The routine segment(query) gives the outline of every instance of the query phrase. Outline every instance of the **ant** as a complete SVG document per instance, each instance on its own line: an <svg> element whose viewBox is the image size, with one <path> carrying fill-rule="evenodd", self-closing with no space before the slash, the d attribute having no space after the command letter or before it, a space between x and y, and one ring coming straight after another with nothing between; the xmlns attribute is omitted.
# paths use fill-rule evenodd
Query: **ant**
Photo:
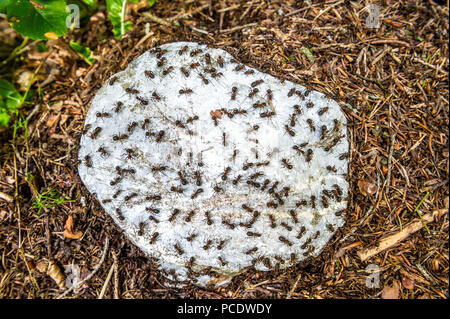
<svg viewBox="0 0 450 319"><path fill-rule="evenodd" d="M265 118L270 117L275 115L275 112L264 112L260 114L260 116L261 118Z"/></svg>
<svg viewBox="0 0 450 319"><path fill-rule="evenodd" d="M161 132L160 130L156 139L157 144L158 143L161 142L161 141L165 134L165 131L161 130Z"/></svg>
<svg viewBox="0 0 450 319"><path fill-rule="evenodd" d="M254 74L254 70L246 70L248 71L244 72L245 75L249 75Z"/></svg>
<svg viewBox="0 0 450 319"><path fill-rule="evenodd" d="M193 93L193 90L191 89L180 89L179 92L179 94L189 94Z"/></svg>
<svg viewBox="0 0 450 319"><path fill-rule="evenodd" d="M139 94L140 92L139 90L131 88L127 88L124 90L128 93L133 94Z"/></svg>
<svg viewBox="0 0 450 319"><path fill-rule="evenodd" d="M192 234L188 237L185 239L189 242L191 242L196 236L197 238L197 234L194 233Z"/></svg>
<svg viewBox="0 0 450 319"><path fill-rule="evenodd" d="M290 210L289 212L295 224L299 223L298 222L298 219L295 211L294 210Z"/></svg>
<svg viewBox="0 0 450 319"><path fill-rule="evenodd" d="M273 94L271 89L268 89L267 92L267 96L269 101L272 101L273 97Z"/></svg>
<svg viewBox="0 0 450 319"><path fill-rule="evenodd" d="M121 181L122 177L118 176L120 177L117 177L112 181L110 183L111 186L113 186L117 184Z"/></svg>
<svg viewBox="0 0 450 319"><path fill-rule="evenodd" d="M255 253L258 249L259 248L255 247L251 249L250 249L244 253L247 255L249 255Z"/></svg>
<svg viewBox="0 0 450 319"><path fill-rule="evenodd" d="M321 109L318 113L319 116L323 115L324 113L328 111L329 107L325 107Z"/></svg>
<svg viewBox="0 0 450 319"><path fill-rule="evenodd" d="M172 222L180 212L180 210L178 209L174 209L173 213L171 215L168 220L170 222Z"/></svg>
<svg viewBox="0 0 450 319"><path fill-rule="evenodd" d="M195 199L200 193L203 193L203 189L201 188L200 188L196 190L194 194L192 194L191 199Z"/></svg>
<svg viewBox="0 0 450 319"><path fill-rule="evenodd" d="M197 62L195 63L190 64L190 68L193 69L195 69L200 66L200 63Z"/></svg>
<svg viewBox="0 0 450 319"><path fill-rule="evenodd" d="M213 241L211 240L207 240L207 241L203 247L204 250L208 250L210 247Z"/></svg>
<svg viewBox="0 0 450 319"><path fill-rule="evenodd" d="M178 51L179 55L181 55L187 51L188 47L186 44L181 50Z"/></svg>
<svg viewBox="0 0 450 319"><path fill-rule="evenodd" d="M244 69L244 65L240 64L242 65L235 66L237 67L233 70L238 71L242 71L240 70Z"/></svg>
<svg viewBox="0 0 450 319"><path fill-rule="evenodd" d="M219 66L223 68L224 66L224 62L222 56L219 56L217 59L217 64L218 62Z"/></svg>
<svg viewBox="0 0 450 319"><path fill-rule="evenodd" d="M117 198L122 191L123 190L120 190L116 191L116 193L112 196L115 200Z"/></svg>
<svg viewBox="0 0 450 319"><path fill-rule="evenodd" d="M255 103L253 104L253 108L261 108L266 106L266 103L264 102L260 103Z"/></svg>
<svg viewBox="0 0 450 319"><path fill-rule="evenodd" d="M102 113L101 112L97 112L96 115L97 117L101 118L106 117L110 117L110 114L106 112Z"/></svg>
<svg viewBox="0 0 450 319"><path fill-rule="evenodd" d="M304 234L306 230L305 226L302 226L300 230L298 235L296 237L297 239L301 239L301 238Z"/></svg>
<svg viewBox="0 0 450 319"><path fill-rule="evenodd" d="M254 88L249 94L248 96L249 98L253 98L253 96L259 92L259 89L258 88Z"/></svg>
<svg viewBox="0 0 450 319"><path fill-rule="evenodd" d="M182 185L186 185L188 184L187 180L183 177L183 175L181 171L179 171L178 174L180 180L182 184Z"/></svg>
<svg viewBox="0 0 450 319"><path fill-rule="evenodd" d="M195 214L195 211L193 210L191 211L190 211L185 219L186 222L190 222L192 218Z"/></svg>
<svg viewBox="0 0 450 319"><path fill-rule="evenodd" d="M122 135L114 135L113 137L113 141L118 141L123 140L128 138L128 135L124 134Z"/></svg>
<svg viewBox="0 0 450 319"><path fill-rule="evenodd" d="M242 177L243 176L239 175L235 178L237 179L234 179L232 183L234 184L232 185L237 185L237 182L238 184L241 179Z"/></svg>
<svg viewBox="0 0 450 319"><path fill-rule="evenodd" d="M109 154L105 149L104 147L100 147L98 150L98 152L100 152L102 156L108 156Z"/></svg>
<svg viewBox="0 0 450 319"><path fill-rule="evenodd" d="M306 158L306 162L309 163L312 159L313 152L312 149L308 149L307 152Z"/></svg>
<svg viewBox="0 0 450 319"><path fill-rule="evenodd" d="M307 108L311 108L314 107L314 103L310 101L306 104Z"/></svg>
<svg viewBox="0 0 450 319"><path fill-rule="evenodd" d="M232 91L231 100L235 100L238 88L234 86L233 88L232 86Z"/></svg>
<svg viewBox="0 0 450 319"><path fill-rule="evenodd" d="M158 237L159 237L159 233L157 232L155 232L152 236L151 241L150 239L150 244L154 244Z"/></svg>
<svg viewBox="0 0 450 319"><path fill-rule="evenodd" d="M155 77L154 73L148 70L144 71L144 74L148 77L153 79Z"/></svg>
<svg viewBox="0 0 450 319"><path fill-rule="evenodd" d="M295 136L295 131L291 129L288 125L285 125L285 128L286 130L292 137Z"/></svg>
<svg viewBox="0 0 450 319"><path fill-rule="evenodd" d="M158 67L164 66L162 65L166 62L166 58L164 57L163 57L160 59L159 60L157 64Z"/></svg>
<svg viewBox="0 0 450 319"><path fill-rule="evenodd" d="M207 64L211 64L211 57L209 53L206 53L204 57L205 57L205 60Z"/></svg>
<svg viewBox="0 0 450 319"><path fill-rule="evenodd" d="M209 81L203 74L199 74L200 78L202 79L203 83L207 85L208 83L209 85Z"/></svg>
<svg viewBox="0 0 450 319"><path fill-rule="evenodd" d="M314 132L315 130L315 128L312 120L311 119L307 119L307 122L309 126L311 131Z"/></svg>
<svg viewBox="0 0 450 319"><path fill-rule="evenodd" d="M183 67L180 68L180 69L183 74L187 77L189 77L189 72Z"/></svg>
<svg viewBox="0 0 450 319"><path fill-rule="evenodd" d="M161 211L160 210L155 208L149 207L144 208L148 211L149 211L153 213L157 214Z"/></svg>
<svg viewBox="0 0 450 319"><path fill-rule="evenodd" d="M133 122L129 125L128 126L127 130L130 134L134 129L138 124L137 123L137 122Z"/></svg>
<svg viewBox="0 0 450 319"><path fill-rule="evenodd" d="M288 97L292 97L296 90L295 88L291 88L288 93L287 95Z"/></svg>
<svg viewBox="0 0 450 319"><path fill-rule="evenodd" d="M136 193L131 193L131 194L126 196L124 199L126 201L128 201L133 198L139 195Z"/></svg>
<svg viewBox="0 0 450 319"><path fill-rule="evenodd" d="M116 75L114 78L113 76L109 82L110 85L113 85L118 79L118 78Z"/></svg>
<svg viewBox="0 0 450 319"><path fill-rule="evenodd" d="M143 129L145 129L150 122L151 121L147 118L148 119L145 119L141 127Z"/></svg>
<svg viewBox="0 0 450 319"><path fill-rule="evenodd" d="M178 188L174 186L173 185L170 189L170 191L177 193L181 193L180 194L184 192L185 191L181 188Z"/></svg>
<svg viewBox="0 0 450 319"><path fill-rule="evenodd" d="M200 49L196 49L192 51L191 50L190 56L193 57L197 55L203 51Z"/></svg>
<svg viewBox="0 0 450 319"><path fill-rule="evenodd" d="M226 167L221 178L222 178L223 181L227 180L228 176L229 173L231 169L230 167Z"/></svg>
<svg viewBox="0 0 450 319"><path fill-rule="evenodd" d="M208 211L206 211L205 214L206 220L207 218L207 223L208 225L212 225L213 223L213 222L210 216L210 212Z"/></svg>
<svg viewBox="0 0 450 319"><path fill-rule="evenodd" d="M147 102L149 101L141 97L137 96L136 98L140 103L142 105L148 105L149 102Z"/></svg>
<svg viewBox="0 0 450 319"><path fill-rule="evenodd" d="M282 236L281 237L280 235L279 240L289 246L292 246L292 242L289 241L289 240Z"/></svg>
<svg viewBox="0 0 450 319"><path fill-rule="evenodd" d="M88 155L86 155L84 159L85 159L85 165L90 168L92 167L92 161L90 156Z"/></svg>
<svg viewBox="0 0 450 319"><path fill-rule="evenodd" d="M287 161L288 160L283 158L281 161L284 165L286 168L291 169L294 167Z"/></svg>
<svg viewBox="0 0 450 319"><path fill-rule="evenodd" d="M123 105L123 103L119 101L118 101L114 110L116 114L117 113L118 113Z"/></svg>
<svg viewBox="0 0 450 319"><path fill-rule="evenodd" d="M158 101L162 100L161 99L161 98L156 92L156 91L152 93L152 97Z"/></svg>
<svg viewBox="0 0 450 319"><path fill-rule="evenodd" d="M324 124L321 128L321 136L320 138L321 140L325 138L326 136L327 130L327 126L325 125Z"/></svg>
<svg viewBox="0 0 450 319"><path fill-rule="evenodd" d="M248 231L246 234L251 237L261 237L261 234L260 233L256 233L254 232Z"/></svg>
<svg viewBox="0 0 450 319"><path fill-rule="evenodd" d="M144 199L151 201L160 200L162 199L161 195L151 195L149 196L148 196Z"/></svg>
<svg viewBox="0 0 450 319"><path fill-rule="evenodd" d="M259 80L257 80L251 83L251 87L255 87L259 85L265 81L261 79Z"/></svg>
<svg viewBox="0 0 450 319"><path fill-rule="evenodd" d="M267 178L264 182L262 187L261 190L264 191L267 187L270 182L269 178L268 180Z"/></svg>
<svg viewBox="0 0 450 319"><path fill-rule="evenodd" d="M163 71L163 75L166 75L173 71L174 67L172 66L169 67Z"/></svg>

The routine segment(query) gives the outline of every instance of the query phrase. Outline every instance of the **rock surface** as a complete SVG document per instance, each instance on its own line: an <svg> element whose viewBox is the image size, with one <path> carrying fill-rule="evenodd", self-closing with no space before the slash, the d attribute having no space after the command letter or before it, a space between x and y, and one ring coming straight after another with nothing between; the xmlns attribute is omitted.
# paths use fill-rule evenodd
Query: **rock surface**
<svg viewBox="0 0 450 319"><path fill-rule="evenodd" d="M261 271L287 267L311 256L317 256L338 228L344 224L340 213L347 207L348 184L344 177L348 170L346 120L337 103L318 92L288 81L284 81L241 64L225 51L187 42L177 42L163 45L145 53L129 65L127 69L111 77L95 96L87 115L79 153L79 174L87 189L96 195L103 208L125 232L130 239L147 254L159 260L161 269L167 278L180 282L187 280L201 286L224 283L234 275L252 266Z"/></svg>

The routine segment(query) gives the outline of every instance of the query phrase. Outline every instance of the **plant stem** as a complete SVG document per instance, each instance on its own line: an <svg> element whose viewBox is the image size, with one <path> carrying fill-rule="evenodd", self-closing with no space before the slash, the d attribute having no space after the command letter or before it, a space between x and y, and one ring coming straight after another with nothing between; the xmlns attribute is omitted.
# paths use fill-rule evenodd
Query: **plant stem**
<svg viewBox="0 0 450 319"><path fill-rule="evenodd" d="M26 45L29 39L28 37L24 37L24 38L21 44L14 49L9 56L5 60L0 63L3 65L4 65L16 57L18 52Z"/></svg>

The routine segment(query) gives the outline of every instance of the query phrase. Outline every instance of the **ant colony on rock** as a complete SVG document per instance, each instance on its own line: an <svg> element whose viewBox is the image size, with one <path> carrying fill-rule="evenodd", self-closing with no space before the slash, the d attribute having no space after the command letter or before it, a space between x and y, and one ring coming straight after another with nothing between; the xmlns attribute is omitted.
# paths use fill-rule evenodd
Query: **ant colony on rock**
<svg viewBox="0 0 450 319"><path fill-rule="evenodd" d="M79 153L79 175L89 191L96 194L98 201L134 244L149 256L158 260L160 269L165 277L180 284L190 282L200 286L225 284L235 275L250 267L262 272L289 267L305 259L317 256L344 221L343 217L347 204L348 143L346 129L346 120L337 103L318 92L288 81L283 81L239 63L227 52L196 43L177 42L159 46L143 54L124 70L112 76L94 97L86 118Z"/></svg>

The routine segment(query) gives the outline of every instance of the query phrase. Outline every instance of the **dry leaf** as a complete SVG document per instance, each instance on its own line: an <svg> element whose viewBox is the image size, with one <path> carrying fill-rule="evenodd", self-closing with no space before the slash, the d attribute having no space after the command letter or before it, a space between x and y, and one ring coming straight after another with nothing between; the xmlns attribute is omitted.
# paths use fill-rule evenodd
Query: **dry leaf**
<svg viewBox="0 0 450 319"><path fill-rule="evenodd" d="M52 32L48 32L44 34L45 37L49 39L54 40L58 39L58 35L56 33Z"/></svg>
<svg viewBox="0 0 450 319"><path fill-rule="evenodd" d="M220 119L222 118L222 114L221 110L214 110L216 111L211 111L210 114L212 116Z"/></svg>
<svg viewBox="0 0 450 319"><path fill-rule="evenodd" d="M409 290L413 290L415 285L415 281L412 279L407 277L403 277L402 279L402 283L403 287L404 287Z"/></svg>
<svg viewBox="0 0 450 319"><path fill-rule="evenodd" d="M376 185L365 180L359 180L358 183L358 187L360 191L364 196L371 195L376 193L378 188L377 187Z"/></svg>
<svg viewBox="0 0 450 319"><path fill-rule="evenodd" d="M49 265L48 266L47 275L49 275L57 284L60 288L64 288L65 286L65 280L64 275L59 267L54 261L50 261Z"/></svg>
<svg viewBox="0 0 450 319"><path fill-rule="evenodd" d="M65 287L65 280L64 275L58 265L53 261L49 262L45 260L40 260L36 266L36 268L39 272L44 273L51 277L61 289Z"/></svg>
<svg viewBox="0 0 450 319"><path fill-rule="evenodd" d="M400 288L398 282L396 281L395 280L392 284L392 286L386 286L383 288L381 298L384 299L399 299Z"/></svg>
<svg viewBox="0 0 450 319"><path fill-rule="evenodd" d="M63 233L64 237L71 239L78 239L82 237L83 236L83 232L79 231L74 232L74 223L73 218L70 214L66 221L65 225L65 229Z"/></svg>

